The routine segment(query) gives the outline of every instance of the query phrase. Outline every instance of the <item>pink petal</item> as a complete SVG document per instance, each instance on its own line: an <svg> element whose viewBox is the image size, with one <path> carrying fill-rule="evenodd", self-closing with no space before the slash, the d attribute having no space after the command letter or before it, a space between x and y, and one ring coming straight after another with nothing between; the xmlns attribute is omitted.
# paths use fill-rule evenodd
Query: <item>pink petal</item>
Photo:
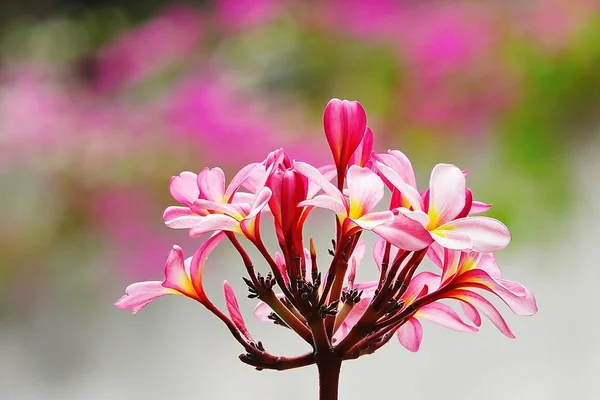
<svg viewBox="0 0 600 400"><path fill-rule="evenodd" d="M510 338L515 338L515 337L504 319L495 307L486 299L480 295L471 291L463 290L456 290L451 292L448 297L454 298L471 304L478 308L504 335Z"/></svg>
<svg viewBox="0 0 600 400"><path fill-rule="evenodd" d="M196 298L197 296L191 281L185 269L183 252L181 248L175 245L170 252L165 265L165 279L163 286L176 290L190 297Z"/></svg>
<svg viewBox="0 0 600 400"><path fill-rule="evenodd" d="M469 303L464 302L460 301L460 305L463 312L469 321L471 321L476 327L480 327L481 325L481 317L479 313L476 308Z"/></svg>
<svg viewBox="0 0 600 400"><path fill-rule="evenodd" d="M337 175L337 173L335 165L327 165L322 167L317 170L322 175L325 180L331 182ZM313 181L309 179L307 194L306 198L309 199L314 197L322 188Z"/></svg>
<svg viewBox="0 0 600 400"><path fill-rule="evenodd" d="M416 211L410 210L404 207L401 207L397 209L399 213L403 214L411 219L416 221L420 223L424 228L428 226L430 222L430 218L429 215L422 211Z"/></svg>
<svg viewBox="0 0 600 400"><path fill-rule="evenodd" d="M212 201L203 199L197 199L193 204L193 208L199 212L207 213L212 212L221 213L232 217L237 219L241 219L245 213L243 212L244 204L243 203L239 205L225 203Z"/></svg>
<svg viewBox="0 0 600 400"><path fill-rule="evenodd" d="M178 176L173 176L170 181L169 189L172 196L175 200L182 204L188 205L197 199L199 195L199 189L197 183L197 176L195 173L184 171Z"/></svg>
<svg viewBox="0 0 600 400"><path fill-rule="evenodd" d="M430 272L424 271L414 276L412 280L409 283L408 287L402 297L406 304L412 304L421 294L426 285L430 292L434 291L438 289L440 285L440 276Z"/></svg>
<svg viewBox="0 0 600 400"><path fill-rule="evenodd" d="M422 339L423 332L422 331L422 326L419 321L415 318L411 318L403 325L399 328L396 334L398 339L402 345L408 350L412 352L416 352L419 350Z"/></svg>
<svg viewBox="0 0 600 400"><path fill-rule="evenodd" d="M349 213L350 218L359 218L363 215L369 213L378 203L384 197L384 184L380 178L374 172L367 168L362 168L354 165L349 168L347 174Z"/></svg>
<svg viewBox="0 0 600 400"><path fill-rule="evenodd" d="M386 179L401 193L404 207L419 211L423 209L421 194L412 186L406 183L397 172L380 162L376 162L375 164L378 170L383 176Z"/></svg>
<svg viewBox="0 0 600 400"><path fill-rule="evenodd" d="M190 277L192 285L199 296L207 299L203 287L202 279L204 264L205 266L206 261L211 253L221 242L226 237L223 232L216 232L203 243L195 252L190 264Z"/></svg>
<svg viewBox="0 0 600 400"><path fill-rule="evenodd" d="M265 322L273 322L268 317L273 311L267 304L262 301L260 301L255 308L253 312L254 316L259 320Z"/></svg>
<svg viewBox="0 0 600 400"><path fill-rule="evenodd" d="M460 250L467 250L472 249L473 243L471 237L464 233L450 230L444 230L439 228L435 230L430 232L433 240L442 246L449 249Z"/></svg>
<svg viewBox="0 0 600 400"><path fill-rule="evenodd" d="M250 179L250 178L256 171L262 167L259 163L251 163L242 168L234 177L227 188L224 196L224 200L227 201L236 193L240 186ZM254 189L253 192L257 192Z"/></svg>
<svg viewBox="0 0 600 400"><path fill-rule="evenodd" d="M189 233L190 237L198 237L206 233L220 230L237 232L241 232L239 222L235 219L229 216L220 214L212 214L206 216L199 220L197 224L190 228Z"/></svg>
<svg viewBox="0 0 600 400"><path fill-rule="evenodd" d="M508 245L511 239L510 233L507 227L499 221L488 217L467 217L452 221L438 228L435 232L442 230L458 232L469 236L473 242L472 249L480 252L489 253L503 249Z"/></svg>
<svg viewBox="0 0 600 400"><path fill-rule="evenodd" d="M470 211L470 214L476 214L485 212L491 209L492 205L477 201L473 201L472 204Z"/></svg>
<svg viewBox="0 0 600 400"><path fill-rule="evenodd" d="M276 252L275 257L275 262L281 273L284 281L286 284L289 283L289 278L286 267L285 260L285 259L282 253L278 252Z"/></svg>
<svg viewBox="0 0 600 400"><path fill-rule="evenodd" d="M150 281L148 282L140 282L129 285L126 289L126 294L121 297L115 304L116 307L120 309L132 309L134 314L153 301L157 298L165 295L174 294L178 294L178 292L172 289L162 286L162 282L156 281Z"/></svg>
<svg viewBox="0 0 600 400"><path fill-rule="evenodd" d="M456 284L462 287L468 287L470 283L476 284L470 287L481 287L496 295L507 304L512 311L518 315L527 316L534 315L538 310L535 298L530 290L516 282L499 279L495 279L488 275L485 271L478 269L474 269L463 274L456 280Z"/></svg>
<svg viewBox="0 0 600 400"><path fill-rule="evenodd" d="M251 208L250 212L245 219L249 219L253 218L261 212L263 208L267 205L272 195L272 191L266 187L262 187L257 193Z"/></svg>
<svg viewBox="0 0 600 400"><path fill-rule="evenodd" d="M395 215L393 221L390 223L378 226L372 230L375 233L395 246L401 249L411 251L415 251L423 249L434 241L428 231L419 223L403 215Z"/></svg>
<svg viewBox="0 0 600 400"><path fill-rule="evenodd" d="M364 215L360 218L356 219L348 218L353 222L362 229L367 230L371 230L384 224L387 224L393 221L395 217L391 211L383 211L379 212L375 212L368 214Z"/></svg>
<svg viewBox="0 0 600 400"><path fill-rule="evenodd" d="M303 207L307 206L311 206L328 209L333 211L341 218L347 217L347 211L344 204L342 203L336 198L331 197L327 195L318 195L311 199L300 202L298 205Z"/></svg>
<svg viewBox="0 0 600 400"><path fill-rule="evenodd" d="M447 328L461 332L474 332L478 330L476 327L473 327L464 323L458 314L450 307L445 304L435 302L426 305L418 309L414 316L421 319L425 319Z"/></svg>
<svg viewBox="0 0 600 400"><path fill-rule="evenodd" d="M434 264L440 268L443 268L444 262L444 249L446 249L439 244L434 242L430 246L427 251L427 255Z"/></svg>
<svg viewBox="0 0 600 400"><path fill-rule="evenodd" d="M387 241L381 237L377 237L377 239L373 249L373 256L377 267L380 271L383 260L383 258ZM389 263L392 263L398 253L399 249L395 246L391 246L390 248Z"/></svg>
<svg viewBox="0 0 600 400"><path fill-rule="evenodd" d="M198 174L197 182L200 192L200 197L211 201L220 202L224 202L225 190L225 175L222 169L217 167L215 168L206 168Z"/></svg>
<svg viewBox="0 0 600 400"><path fill-rule="evenodd" d="M479 259L477 263L477 268L485 271L488 275L494 279L501 278L501 271L499 265L497 261L491 253L483 253Z"/></svg>
<svg viewBox="0 0 600 400"><path fill-rule="evenodd" d="M233 290L229 283L226 280L224 283L224 294L226 302L226 306L228 310L230 317L234 324L238 329L249 341L253 341L253 340L247 328L244 320L239 308L239 305L237 299Z"/></svg>
<svg viewBox="0 0 600 400"><path fill-rule="evenodd" d="M192 211L187 207L170 206L164 211L163 218L167 226L174 229L187 229L198 224L204 217L197 214Z"/></svg>
<svg viewBox="0 0 600 400"><path fill-rule="evenodd" d="M330 197L337 199L341 202L344 202L342 194L337 187L332 184L329 179L322 174L318 169L309 164L302 162L294 161L294 168L300 173L316 184L320 188Z"/></svg>
<svg viewBox="0 0 600 400"><path fill-rule="evenodd" d="M351 156L355 151L361 142L366 130L367 116L362 106L358 102L336 99L331 99L327 105L324 112L324 130L330 148L339 171L344 171Z"/></svg>
<svg viewBox="0 0 600 400"><path fill-rule="evenodd" d="M363 138L350 160L349 165L357 165L363 167L370 161L373 150L373 143L374 139L372 130L367 127Z"/></svg>
<svg viewBox="0 0 600 400"><path fill-rule="evenodd" d="M430 223L429 228L433 229L454 219L462 211L465 206L466 196L466 180L461 170L456 166L449 164L439 164L434 167L430 177L428 214L430 217Z"/></svg>
<svg viewBox="0 0 600 400"><path fill-rule="evenodd" d="M402 179L405 182L412 187L416 189L417 188L415 174L411 163L407 156L401 152L397 150L388 150L387 154L376 154L375 158L395 171Z"/></svg>

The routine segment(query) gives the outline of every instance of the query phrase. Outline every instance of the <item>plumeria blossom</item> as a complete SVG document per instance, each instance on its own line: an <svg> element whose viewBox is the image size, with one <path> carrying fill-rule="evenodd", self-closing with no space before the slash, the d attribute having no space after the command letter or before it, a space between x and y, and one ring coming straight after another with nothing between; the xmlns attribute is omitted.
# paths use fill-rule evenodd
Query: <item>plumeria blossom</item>
<svg viewBox="0 0 600 400"><path fill-rule="evenodd" d="M221 320L245 350L239 360L258 369L289 369L316 364L319 370L322 399L334 399L337 392L336 378L342 362L375 352L395 336L410 351L418 351L423 337L422 319L457 331L474 333L481 326L481 312L507 337L515 337L499 311L478 292L489 292L504 301L516 315L532 315L538 310L532 292L520 284L503 278L492 252L504 248L511 238L507 228L499 221L470 214L487 211L491 205L473 201L471 192L466 185L466 173L452 164L439 164L433 168L428 190L418 192L411 163L402 152L374 153L373 132L366 125L366 115L358 102L334 99L326 107L323 127L335 164L319 167L289 158L283 149L274 150L262 162L247 164L226 187L225 173L219 168L205 169L198 174L183 172L170 180L171 195L182 205L166 208L164 222L171 228L188 229L193 239L212 232L192 258L185 261L180 247L172 249L165 270L165 281L134 283L116 304L119 308L137 311L159 297L168 294L179 294L195 299ZM243 279L248 289L248 298L258 300L254 313L257 319L288 328L310 346L308 353L293 357L279 357L268 352L261 341L255 341L247 328L232 286L226 281L223 287L228 316L221 312L207 297L203 287L202 272L208 255L225 236L240 255L247 275ZM325 269L313 237L309 238L307 247L304 232L305 226L315 207L333 211L336 232L328 252L331 257ZM360 273L367 247L361 236L371 232L378 238L372 251L380 279L361 282ZM263 241L261 215L270 218L280 250L273 254ZM256 263L238 239L241 234L257 250L264 262ZM427 256L440 268L438 272L419 271L422 261ZM458 300L463 316L441 300ZM381 205L387 187L390 191L390 203ZM268 268L266 275L255 270Z"/></svg>
<svg viewBox="0 0 600 400"><path fill-rule="evenodd" d="M484 211L487 207L482 203L474 203L471 191L467 189L465 174L456 166L449 164L439 164L435 166L431 174L428 190L420 194L416 187L416 181L410 162L406 156L398 151L391 151L387 154L377 155L377 168L385 179L390 187L397 190L396 197L399 213L419 222L431 235L431 239L445 247L458 250L474 250L484 252L491 252L503 249L510 241L510 234L506 226L497 220L486 217L471 217L469 213Z"/></svg>

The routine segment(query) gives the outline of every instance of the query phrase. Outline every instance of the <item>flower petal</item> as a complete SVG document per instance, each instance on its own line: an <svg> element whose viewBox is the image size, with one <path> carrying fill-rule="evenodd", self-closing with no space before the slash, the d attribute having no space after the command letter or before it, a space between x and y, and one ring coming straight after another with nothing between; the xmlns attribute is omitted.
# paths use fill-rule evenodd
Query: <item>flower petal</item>
<svg viewBox="0 0 600 400"><path fill-rule="evenodd" d="M201 198L216 202L224 202L225 188L225 175L222 169L217 167L212 169L206 168L200 172L197 178L197 182L200 192L200 198Z"/></svg>
<svg viewBox="0 0 600 400"><path fill-rule="evenodd" d="M477 201L473 201L472 204L470 211L470 214L476 214L485 212L491 209L492 205Z"/></svg>
<svg viewBox="0 0 600 400"><path fill-rule="evenodd" d="M165 265L165 279L163 286L176 290L189 297L196 298L197 296L189 276L185 268L183 252L180 246L175 245L170 252Z"/></svg>
<svg viewBox="0 0 600 400"><path fill-rule="evenodd" d="M345 206L336 198L326 195L318 195L313 198L303 201L298 204L298 206L311 206L328 209L333 211L342 219L347 217L347 212Z"/></svg>
<svg viewBox="0 0 600 400"><path fill-rule="evenodd" d="M126 294L121 297L115 304L116 307L120 309L132 309L133 313L134 314L153 301L157 298L165 295L174 294L181 294L173 289L162 286L162 282L158 281L149 281L147 282L140 282L129 285L126 289Z"/></svg>
<svg viewBox="0 0 600 400"><path fill-rule="evenodd" d="M171 206L167 207L163 214L163 218L166 225L171 228L176 229L187 229L198 224L204 217L197 214L190 210L188 207Z"/></svg>
<svg viewBox="0 0 600 400"><path fill-rule="evenodd" d="M182 204L188 205L194 201L197 200L200 192L197 183L197 174L185 171L178 176L173 176L170 181L169 189L172 196L175 200Z"/></svg>
<svg viewBox="0 0 600 400"><path fill-rule="evenodd" d="M245 166L234 176L226 190L224 196L224 201L229 201L239 188L243 184L250 179L250 178L256 171L262 167L259 163L252 163ZM253 190L254 193L257 190Z"/></svg>
<svg viewBox="0 0 600 400"><path fill-rule="evenodd" d="M481 325L481 317L479 313L476 308L469 303L461 301L460 300L460 305L463 312L469 321L471 321L476 327L480 327Z"/></svg>
<svg viewBox="0 0 600 400"><path fill-rule="evenodd" d="M510 233L507 227L499 221L488 217L468 217L452 221L442 226L435 230L436 233L442 230L445 231L444 235L451 231L463 234L469 236L473 242L472 249L476 251L487 253L495 252L504 248L508 245L511 239Z"/></svg>
<svg viewBox="0 0 600 400"><path fill-rule="evenodd" d="M466 180L461 170L457 167L451 164L438 164L434 168L431 174L429 188L429 197L428 214L430 218L428 229L433 229L454 219L462 211L465 206L466 196Z"/></svg>
<svg viewBox="0 0 600 400"><path fill-rule="evenodd" d="M232 288L228 282L224 280L224 294L227 308L232 321L239 331L250 341L254 341L249 333L242 315L240 311L238 302L234 292Z"/></svg>
<svg viewBox="0 0 600 400"><path fill-rule="evenodd" d="M393 221L394 217L393 213L390 211L383 211L379 212L375 212L368 214L364 215L360 218L356 219L348 218L362 229L367 230L372 230L377 227L391 222Z"/></svg>
<svg viewBox="0 0 600 400"><path fill-rule="evenodd" d="M318 169L309 164L302 162L294 161L294 168L300 173L305 176L311 181L313 182L324 191L324 193L333 198L337 199L342 203L344 202L342 193L338 189L338 188L331 183L329 179L322 174Z"/></svg>
<svg viewBox="0 0 600 400"><path fill-rule="evenodd" d="M265 302L261 301L259 301L253 312L254 316L259 320L265 322L273 322L272 320L268 318L269 316L273 311Z"/></svg>
<svg viewBox="0 0 600 400"><path fill-rule="evenodd" d="M373 143L374 139L372 130L367 127L364 134L363 138L359 145L351 157L348 165L357 165L363 168L370 161L373 150Z"/></svg>
<svg viewBox="0 0 600 400"><path fill-rule="evenodd" d="M190 227L189 234L192 238L198 237L206 233L220 230L237 232L241 232L239 222L235 219L229 216L220 214L212 214L201 218L196 225Z"/></svg>
<svg viewBox="0 0 600 400"><path fill-rule="evenodd" d="M375 164L378 170L383 176L386 179L401 193L404 207L419 211L423 209L422 199L420 193L412 186L406 183L397 172L381 162L376 162Z"/></svg>
<svg viewBox="0 0 600 400"><path fill-rule="evenodd" d="M402 180L412 187L416 189L417 188L415 174L411 163L407 156L401 152L397 150L388 150L387 154L377 154L373 157L378 160L392 169L402 178Z"/></svg>
<svg viewBox="0 0 600 400"><path fill-rule="evenodd" d="M416 352L419 350L422 339L423 332L422 331L422 326L419 321L415 318L411 318L399 328L396 334L398 339L402 345L408 350L412 352Z"/></svg>
<svg viewBox="0 0 600 400"><path fill-rule="evenodd" d="M349 213L350 218L359 218L363 215L369 213L378 203L384 197L384 184L378 176L368 168L364 168L354 165L349 168L347 174Z"/></svg>
<svg viewBox="0 0 600 400"><path fill-rule="evenodd" d="M423 249L433 242L431 235L421 224L403 215L395 215L391 223L380 225L373 229L372 231L395 246L404 250L415 251Z"/></svg>
<svg viewBox="0 0 600 400"><path fill-rule="evenodd" d="M474 332L478 330L477 328L464 323L458 314L450 307L445 304L434 302L421 307L414 315L417 318L421 318L435 323L446 328L461 332Z"/></svg>
<svg viewBox="0 0 600 400"><path fill-rule="evenodd" d="M464 233L450 230L444 230L439 228L435 230L430 232L432 237L435 242L448 249L459 250L469 250L473 248L473 243L471 237Z"/></svg>
<svg viewBox="0 0 600 400"><path fill-rule="evenodd" d="M221 242L225 237L225 233L221 232L215 232L212 236L207 239L196 251L190 263L190 277L192 285L200 297L204 297L208 301L203 288L202 278L203 270L206 261L211 253Z"/></svg>
<svg viewBox="0 0 600 400"><path fill-rule="evenodd" d="M478 308L505 336L511 338L515 338L515 337L504 319L495 307L486 299L480 295L471 291L463 290L454 290L449 293L448 297L454 298L471 304Z"/></svg>

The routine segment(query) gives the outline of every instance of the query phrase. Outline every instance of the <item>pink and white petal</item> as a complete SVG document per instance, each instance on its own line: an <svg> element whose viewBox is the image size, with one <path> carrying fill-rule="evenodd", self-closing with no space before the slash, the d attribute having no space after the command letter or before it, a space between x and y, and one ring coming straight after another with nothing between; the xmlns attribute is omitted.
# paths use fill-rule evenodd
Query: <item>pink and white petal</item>
<svg viewBox="0 0 600 400"><path fill-rule="evenodd" d="M483 270L476 269L467 272L459 277L456 282L463 287L474 287L484 289L496 295L507 304L510 309L517 315L526 316L534 315L538 310L535 298L532 292L527 288L516 282L499 279L495 279L490 276Z"/></svg>
<svg viewBox="0 0 600 400"><path fill-rule="evenodd" d="M376 154L374 158L380 161L397 172L404 181L409 185L416 189L417 188L415 174L411 163L407 156L403 153L397 150L388 150L387 154Z"/></svg>
<svg viewBox="0 0 600 400"><path fill-rule="evenodd" d="M430 246L427 251L427 255L434 264L440 268L443 268L445 255L444 254L444 249L446 249L439 244L434 242Z"/></svg>
<svg viewBox="0 0 600 400"><path fill-rule="evenodd" d="M208 238L195 252L190 263L190 279L195 291L199 297L203 297L207 299L203 288L203 284L202 280L203 276L203 268L209 256L212 252L221 242L226 236L224 232L216 232Z"/></svg>
<svg viewBox="0 0 600 400"><path fill-rule="evenodd" d="M235 207L235 205L220 202L216 202L209 200L201 199L197 199L193 204L194 209L199 211L201 210L207 212L215 212L224 214L230 216L234 218L239 219L243 218L243 214L240 213L240 207Z"/></svg>
<svg viewBox="0 0 600 400"><path fill-rule="evenodd" d="M318 195L313 198L303 201L298 204L299 207L312 206L320 208L328 209L334 211L336 215L342 219L347 217L347 211L345 205L341 201L336 198L325 195Z"/></svg>
<svg viewBox="0 0 600 400"><path fill-rule="evenodd" d="M256 195L253 193L239 192L235 192L231 199L231 204L243 204L248 206L248 209L250 209Z"/></svg>
<svg viewBox="0 0 600 400"><path fill-rule="evenodd" d="M462 260L465 253L461 251L457 250L444 249L444 259L442 271L442 275L441 279L443 284L447 284L448 280L452 279L456 276L459 271L460 265Z"/></svg>
<svg viewBox="0 0 600 400"><path fill-rule="evenodd" d="M349 216L352 218L359 218L363 215L368 213L377 205L384 195L384 183L378 175L369 169L353 165L348 169L346 178L348 187Z"/></svg>
<svg viewBox="0 0 600 400"><path fill-rule="evenodd" d="M450 221L457 217L465 206L466 196L466 180L461 170L453 164L437 164L434 168L431 174L429 188L429 199L428 214L430 217L430 223L429 228L433 229Z"/></svg>
<svg viewBox="0 0 600 400"><path fill-rule="evenodd" d="M403 215L395 215L391 223L380 225L373 229L372 231L393 245L403 250L414 251L420 250L425 248L431 244L433 240L429 232L419 223Z"/></svg>
<svg viewBox="0 0 600 400"><path fill-rule="evenodd" d="M350 220L362 229L367 230L372 230L384 224L391 223L395 217L391 211L382 211L380 212L375 212L368 214L364 215L357 219L351 218L347 218Z"/></svg>
<svg viewBox="0 0 600 400"><path fill-rule="evenodd" d="M441 230L458 232L469 236L472 240L473 245L472 249L479 252L488 253L494 252L505 248L509 243L511 239L510 233L507 227L499 221L488 217L481 217L468 217L455 220L448 223L438 228L436 232Z"/></svg>
<svg viewBox="0 0 600 400"><path fill-rule="evenodd" d="M476 327L480 327L481 325L481 317L479 313L476 308L469 303L461 301L459 301L461 308L467 319L473 323Z"/></svg>
<svg viewBox="0 0 600 400"><path fill-rule="evenodd" d="M494 256L490 253L483 253L479 259L477 264L477 268L483 270L494 279L501 278L501 271L498 263Z"/></svg>
<svg viewBox="0 0 600 400"><path fill-rule="evenodd" d="M283 279L286 284L289 283L289 278L286 267L285 259L282 253L278 252L276 252L275 257L275 262L282 275Z"/></svg>
<svg viewBox="0 0 600 400"><path fill-rule="evenodd" d="M189 276L185 269L183 252L180 246L175 245L170 252L165 265L165 280L162 286L169 288L174 289L189 297L196 298L197 296Z"/></svg>
<svg viewBox="0 0 600 400"><path fill-rule="evenodd" d="M373 251L373 256L377 267L380 271L384 255L387 242L386 240L379 236L376 241ZM399 249L395 246L391 246L390 249L389 262L391 263L395 258L398 253Z"/></svg>
<svg viewBox="0 0 600 400"><path fill-rule="evenodd" d="M323 176L329 182L337 176L336 166L331 164L318 168L318 170ZM318 192L322 190L320 186L313 181L309 179L308 184L307 194L306 198L309 199L313 198Z"/></svg>
<svg viewBox="0 0 600 400"><path fill-rule="evenodd" d="M414 276L410 282L405 292L401 297L404 301L406 305L412 304L422 293L424 288L427 287L428 291L432 292L438 289L440 285L440 276L430 272L424 271Z"/></svg>
<svg viewBox="0 0 600 400"><path fill-rule="evenodd" d="M480 295L471 291L463 290L454 290L448 294L448 296L471 304L479 309L504 335L510 338L515 338L515 337L504 319L495 307L486 299Z"/></svg>
<svg viewBox="0 0 600 400"><path fill-rule="evenodd" d="M257 193L249 213L245 219L249 219L253 218L259 214L264 208L268 203L272 195L272 191L267 187L262 187Z"/></svg>
<svg viewBox="0 0 600 400"><path fill-rule="evenodd" d="M229 216L220 214L212 214L204 217L194 226L189 229L189 236L193 238L199 237L206 233L222 230L236 232L241 232L239 221Z"/></svg>
<svg viewBox="0 0 600 400"><path fill-rule="evenodd" d="M350 159L349 165L357 165L363 167L367 164L371 157L373 150L373 146L374 138L372 130L367 126L362 140Z"/></svg>
<svg viewBox="0 0 600 400"><path fill-rule="evenodd" d="M197 174L188 171L184 171L178 176L173 176L170 181L169 189L172 196L175 200L182 204L188 205L197 199L200 192L197 183Z"/></svg>
<svg viewBox="0 0 600 400"><path fill-rule="evenodd" d="M446 328L461 332L474 332L478 330L477 328L466 324L454 310L446 304L434 302L421 307L414 315L416 318L428 320Z"/></svg>
<svg viewBox="0 0 600 400"><path fill-rule="evenodd" d="M191 211L188 207L171 206L167 207L163 214L163 218L166 225L171 228L176 229L187 229L198 224L204 217L197 214Z"/></svg>
<svg viewBox="0 0 600 400"><path fill-rule="evenodd" d="M331 183L329 179L324 176L318 169L309 164L302 162L294 161L294 167L298 172L307 177L310 181L315 183L318 187L324 191L324 193L330 197L334 198L343 203L344 201L342 193L338 189L338 188Z"/></svg>
<svg viewBox="0 0 600 400"><path fill-rule="evenodd" d="M430 221L430 219L429 215L422 211L416 211L410 210L404 207L398 207L398 212L418 222L425 228L429 225Z"/></svg>
<svg viewBox="0 0 600 400"><path fill-rule="evenodd" d="M258 163L252 163L245 166L234 176L226 190L224 197L224 201L228 202L231 198L235 194L242 184L246 183L250 178L252 176L256 174L259 169L263 169L264 171L264 166ZM252 192L256 192L256 188L253 189Z"/></svg>
<svg viewBox="0 0 600 400"><path fill-rule="evenodd" d="M173 289L165 287L161 284L164 282L154 281L149 281L147 282L140 282L129 285L125 290L126 294L121 297L115 304L116 307L123 310L128 309L132 309L133 313L134 314L153 301L157 298L165 295L174 294L181 294Z"/></svg>
<svg viewBox="0 0 600 400"><path fill-rule="evenodd" d="M261 301L260 301L254 309L253 314L258 320L265 322L273 322L272 320L268 318L269 316L273 311L265 302Z"/></svg>
<svg viewBox="0 0 600 400"><path fill-rule="evenodd" d="M419 211L423 209L422 198L418 191L412 186L406 183L396 171L381 162L376 162L375 165L377 169L383 176L386 179L401 193L404 207Z"/></svg>
<svg viewBox="0 0 600 400"><path fill-rule="evenodd" d="M477 201L473 201L472 204L470 211L470 214L476 214L485 212L491 209L492 205Z"/></svg>
<svg viewBox="0 0 600 400"><path fill-rule="evenodd" d="M444 230L440 228L430 232L432 239L443 247L448 249L459 250L470 250L473 246L473 242L470 236L464 233L458 232L451 230Z"/></svg>
<svg viewBox="0 0 600 400"><path fill-rule="evenodd" d="M212 169L206 168L200 172L197 178L197 182L200 192L200 198L206 199L211 201L220 202L224 202L225 190L225 175L222 169L217 167Z"/></svg>
<svg viewBox="0 0 600 400"><path fill-rule="evenodd" d="M224 293L226 304L227 309L232 321L239 331L250 341L254 341L247 328L244 320L242 315L240 311L238 302L234 292L232 288L228 282L224 280Z"/></svg>
<svg viewBox="0 0 600 400"><path fill-rule="evenodd" d="M412 352L416 352L419 350L422 340L423 331L422 330L422 326L419 321L415 318L410 318L406 323L401 326L396 333L398 339L401 344L408 350Z"/></svg>

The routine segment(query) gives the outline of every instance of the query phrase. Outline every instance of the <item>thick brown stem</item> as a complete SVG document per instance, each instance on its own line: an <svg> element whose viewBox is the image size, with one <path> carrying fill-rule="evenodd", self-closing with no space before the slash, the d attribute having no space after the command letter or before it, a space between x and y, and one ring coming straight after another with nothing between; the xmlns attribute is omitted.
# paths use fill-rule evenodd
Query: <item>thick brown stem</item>
<svg viewBox="0 0 600 400"><path fill-rule="evenodd" d="M327 351L325 352L317 352L316 356L316 360L319 376L319 400L338 400L338 393L340 370L341 372L342 357L338 354L332 351Z"/></svg>

